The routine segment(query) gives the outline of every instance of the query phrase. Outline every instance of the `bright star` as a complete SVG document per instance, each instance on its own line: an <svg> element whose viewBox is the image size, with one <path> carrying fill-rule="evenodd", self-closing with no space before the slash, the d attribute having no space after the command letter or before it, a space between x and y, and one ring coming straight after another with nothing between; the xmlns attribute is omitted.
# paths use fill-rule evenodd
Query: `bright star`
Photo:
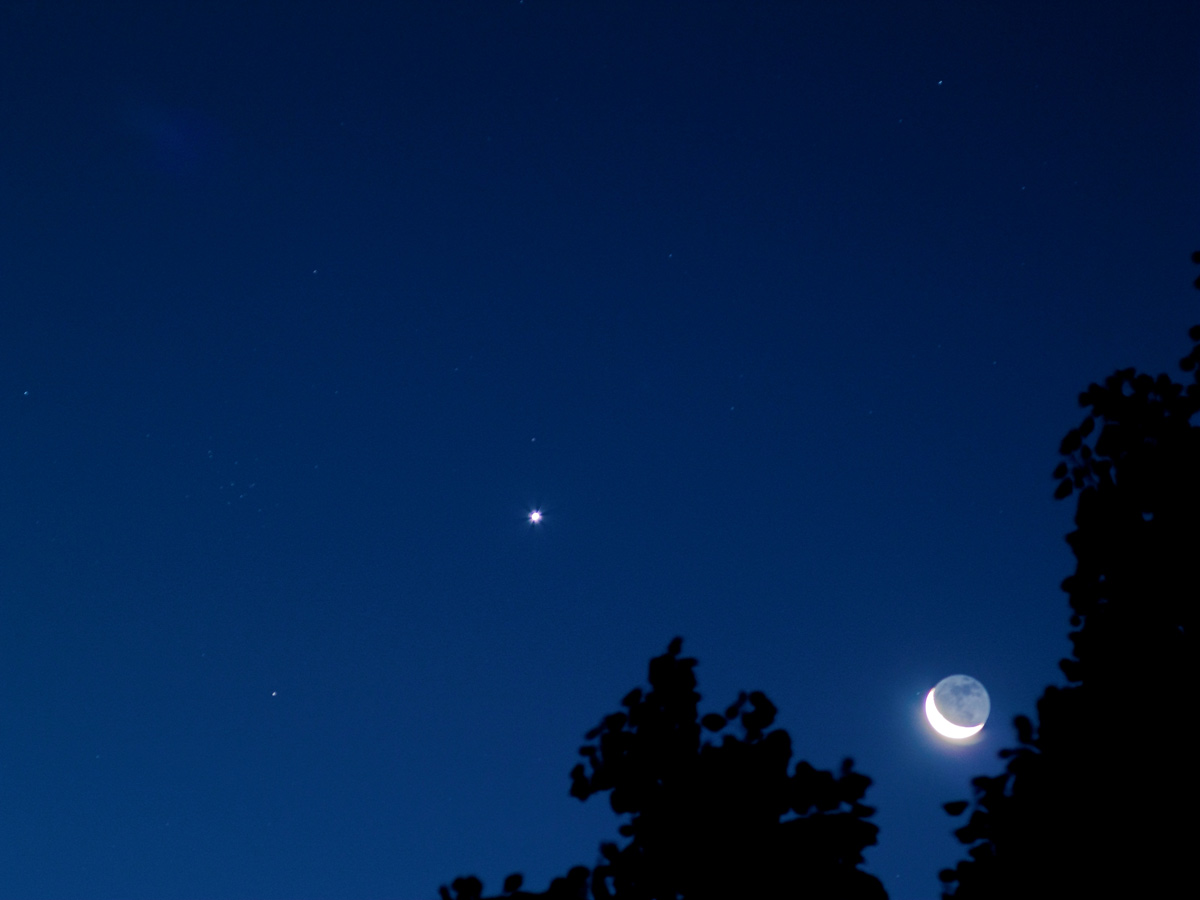
<svg viewBox="0 0 1200 900"><path fill-rule="evenodd" d="M535 509L529 513L528 518L531 524L537 524L541 522L543 517L541 511Z"/></svg>

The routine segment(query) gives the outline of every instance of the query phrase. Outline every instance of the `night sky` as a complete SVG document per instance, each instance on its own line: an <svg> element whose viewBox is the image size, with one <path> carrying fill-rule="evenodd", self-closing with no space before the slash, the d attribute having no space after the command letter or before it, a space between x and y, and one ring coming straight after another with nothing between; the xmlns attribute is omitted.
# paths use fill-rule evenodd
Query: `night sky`
<svg viewBox="0 0 1200 900"><path fill-rule="evenodd" d="M1070 502L1052 500L1059 439L1081 418L1078 391L1122 365L1173 373L1198 315L1189 252L1200 248L1200 7L1192 2L869 2L517 0L373 3L3 2L0 27L0 895L16 898L430 898L456 875L478 874L492 892L515 870L537 891L573 864L591 865L619 823L600 796L583 804L567 795L577 748L677 634L694 657L705 710L761 688L778 707L798 758L829 769L849 755L870 778L881 838L866 862L895 900L936 897L938 871L963 855L941 803L970 796L969 778L1001 770L997 755L1067 655ZM992 717L978 744L949 747L920 718L925 691L956 671L979 677L992 694Z"/></svg>

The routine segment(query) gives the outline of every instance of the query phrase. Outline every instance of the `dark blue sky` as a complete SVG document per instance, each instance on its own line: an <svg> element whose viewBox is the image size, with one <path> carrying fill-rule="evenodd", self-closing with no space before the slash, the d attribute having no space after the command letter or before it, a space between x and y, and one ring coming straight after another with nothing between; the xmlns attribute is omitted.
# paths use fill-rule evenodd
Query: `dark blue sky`
<svg viewBox="0 0 1200 900"><path fill-rule="evenodd" d="M679 633L712 709L758 687L778 705L799 757L829 768L849 754L869 777L881 835L867 862L896 900L936 897L936 872L961 856L940 803L969 796L968 778L988 772L1066 653L1069 504L1051 500L1058 441L1078 420L1077 392L1120 365L1173 371L1197 312L1188 253L1199 247L1200 10L1193 2L612 2L264 3L8 2L0 8L0 855L5 896L21 898L434 898L438 884L474 871L494 890L515 870L536 890L615 836L617 821L599 798L582 805L566 793L577 747ZM941 677L961 670L990 688L994 715L979 744L954 749L933 741L919 716L922 695Z"/></svg>

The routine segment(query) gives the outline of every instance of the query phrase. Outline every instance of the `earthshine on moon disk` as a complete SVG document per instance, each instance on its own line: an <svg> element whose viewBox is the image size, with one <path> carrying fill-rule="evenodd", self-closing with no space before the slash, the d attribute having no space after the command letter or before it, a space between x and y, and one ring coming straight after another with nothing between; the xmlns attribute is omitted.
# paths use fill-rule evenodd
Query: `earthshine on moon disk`
<svg viewBox="0 0 1200 900"><path fill-rule="evenodd" d="M941 680L927 695L925 702L926 715L931 726L941 735L952 740L962 740L975 735L982 729L990 712L990 701L987 691L979 681L966 675L953 675Z"/></svg>

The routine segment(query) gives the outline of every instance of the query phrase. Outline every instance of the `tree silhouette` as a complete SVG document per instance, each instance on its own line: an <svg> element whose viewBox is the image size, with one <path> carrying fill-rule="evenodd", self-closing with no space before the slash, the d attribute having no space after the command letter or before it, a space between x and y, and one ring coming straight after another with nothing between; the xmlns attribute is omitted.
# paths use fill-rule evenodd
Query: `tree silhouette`
<svg viewBox="0 0 1200 900"><path fill-rule="evenodd" d="M1009 762L1001 776L974 778L975 806L966 824L955 832L971 857L940 873L948 897L964 900L1021 896L1162 896L1185 880L1195 798L1193 754L1183 735L1193 699L1194 625L1200 557L1200 428L1193 420L1200 408L1200 325L1188 332L1194 345L1180 367L1194 376L1186 388L1166 375L1152 377L1126 368L1089 387L1079 398L1089 415L1062 440L1056 498L1077 495L1076 530L1066 537L1076 559L1076 571L1062 582L1070 601L1073 655L1059 663L1070 686L1048 688L1037 704L1038 726L1022 715L1015 719L1018 747L1000 752ZM952 816L963 813L968 802L945 804Z"/></svg>
<svg viewBox="0 0 1200 900"><path fill-rule="evenodd" d="M585 737L589 741L579 752L586 759L571 771L571 794L583 800L607 791L614 812L630 818L617 829L627 843L604 842L595 868L575 867L541 895L521 892L521 875L510 875L504 884L505 898L587 899L589 891L594 900L702 900L737 897L796 897L887 898L880 881L859 869L864 848L875 843L878 828L867 820L875 811L861 802L871 781L846 759L837 775L799 761L790 775L791 737L782 729L770 730L777 708L760 692L743 693L722 713L699 714L693 659L681 657L682 640L675 638L664 655L650 660L649 690L635 689L620 702L625 711L609 714ZM471 876L440 889L442 900L481 900L483 885Z"/></svg>

